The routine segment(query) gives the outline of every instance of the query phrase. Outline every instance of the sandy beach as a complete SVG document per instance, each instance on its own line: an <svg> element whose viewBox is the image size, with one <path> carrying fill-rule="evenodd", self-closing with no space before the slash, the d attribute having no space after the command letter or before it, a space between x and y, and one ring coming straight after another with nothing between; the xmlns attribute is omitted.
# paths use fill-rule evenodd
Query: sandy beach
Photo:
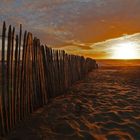
<svg viewBox="0 0 140 140"><path fill-rule="evenodd" d="M121 67L104 67L97 70L92 71L86 78L80 81L75 84L63 95L51 100L49 104L42 109L39 109L26 120L18 125L5 139L10 140L140 140L140 79L139 81L140 73L140 67L126 67L128 66Z"/></svg>

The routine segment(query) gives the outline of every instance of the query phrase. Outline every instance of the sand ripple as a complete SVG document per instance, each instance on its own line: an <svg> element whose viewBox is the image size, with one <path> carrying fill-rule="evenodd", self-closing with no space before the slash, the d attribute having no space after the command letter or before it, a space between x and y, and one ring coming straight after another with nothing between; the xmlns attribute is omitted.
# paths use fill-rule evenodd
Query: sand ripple
<svg viewBox="0 0 140 140"><path fill-rule="evenodd" d="M43 109L37 112L32 115L30 120L27 120L19 125L6 139L21 140L28 140L32 139L41 140L140 140L140 77L140 68L126 68L124 67L120 69L111 68L113 69L102 69L95 71L91 72L88 77L81 81L76 83L65 95L56 98L50 102L50 104Z"/></svg>

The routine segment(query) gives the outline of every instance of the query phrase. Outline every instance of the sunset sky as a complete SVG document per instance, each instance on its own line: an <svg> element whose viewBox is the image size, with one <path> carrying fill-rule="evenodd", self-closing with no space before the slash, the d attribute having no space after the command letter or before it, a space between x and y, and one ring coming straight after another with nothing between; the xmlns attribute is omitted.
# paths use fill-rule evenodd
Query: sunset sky
<svg viewBox="0 0 140 140"><path fill-rule="evenodd" d="M32 32L36 36L41 39L41 41L51 47L56 48L65 49L68 53L72 53L81 55L88 56L98 59L103 58L112 58L112 53L115 47L123 43L130 44L134 44L135 49L137 52L136 58L140 58L140 0L0 0L0 32L1 30L2 21L6 20L7 24L11 24L18 27L21 22L24 28Z"/></svg>

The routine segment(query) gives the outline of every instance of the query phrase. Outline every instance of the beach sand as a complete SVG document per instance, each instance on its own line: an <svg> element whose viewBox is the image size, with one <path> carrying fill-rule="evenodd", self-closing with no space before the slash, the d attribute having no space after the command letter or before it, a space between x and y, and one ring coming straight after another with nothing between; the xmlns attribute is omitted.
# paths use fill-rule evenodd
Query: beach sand
<svg viewBox="0 0 140 140"><path fill-rule="evenodd" d="M92 71L86 78L80 81L75 84L63 95L51 100L49 104L43 108L38 110L34 113L26 120L18 125L5 139L12 140L140 140L140 67L121 67L103 67L97 70Z"/></svg>

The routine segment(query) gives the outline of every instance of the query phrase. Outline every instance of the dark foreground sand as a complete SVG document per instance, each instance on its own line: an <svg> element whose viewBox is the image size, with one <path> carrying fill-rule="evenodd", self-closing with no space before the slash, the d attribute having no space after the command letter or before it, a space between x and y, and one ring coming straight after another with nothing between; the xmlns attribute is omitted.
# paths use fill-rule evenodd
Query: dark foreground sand
<svg viewBox="0 0 140 140"><path fill-rule="evenodd" d="M111 67L109 68L103 68L94 71L89 74L84 80L77 83L70 89L68 93L51 101L51 103L43 109L41 109L34 113L30 119L20 124L6 139L15 140L140 140L140 67Z"/></svg>

